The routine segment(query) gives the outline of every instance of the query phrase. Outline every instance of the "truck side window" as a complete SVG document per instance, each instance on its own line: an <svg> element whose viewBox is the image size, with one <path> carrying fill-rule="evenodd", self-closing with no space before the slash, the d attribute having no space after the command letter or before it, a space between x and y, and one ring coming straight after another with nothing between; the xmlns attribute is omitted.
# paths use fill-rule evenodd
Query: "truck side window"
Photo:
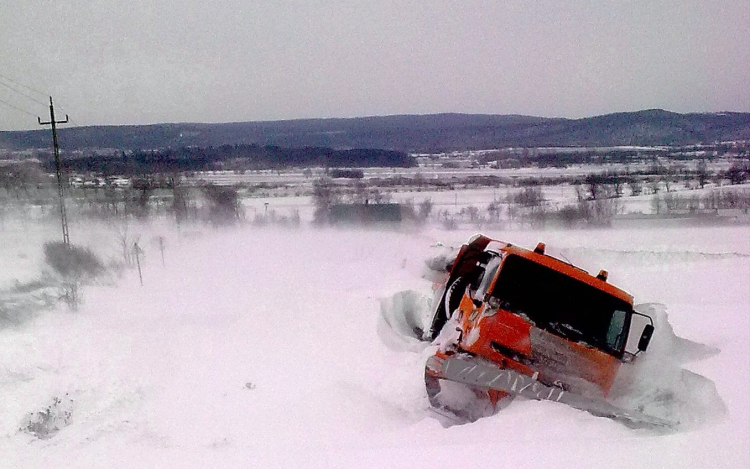
<svg viewBox="0 0 750 469"><path fill-rule="evenodd" d="M606 343L612 350L619 351L623 349L625 337L625 330L624 330L627 313L621 310L615 310L612 315L606 338Z"/></svg>

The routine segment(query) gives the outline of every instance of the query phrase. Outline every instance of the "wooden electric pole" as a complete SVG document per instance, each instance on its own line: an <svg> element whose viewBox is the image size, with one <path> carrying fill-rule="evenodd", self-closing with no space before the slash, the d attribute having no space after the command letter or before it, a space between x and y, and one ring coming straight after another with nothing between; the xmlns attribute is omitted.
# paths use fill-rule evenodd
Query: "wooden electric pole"
<svg viewBox="0 0 750 469"><path fill-rule="evenodd" d="M63 239L64 245L69 245L70 243L68 228L67 217L64 199L64 186L62 178L62 172L56 128L56 124L68 123L69 119L67 113L64 121L56 121L55 118L53 101L50 95L50 122L42 122L41 118L38 117L38 121L40 125L51 125L52 131L54 156L59 198L60 209Z"/></svg>

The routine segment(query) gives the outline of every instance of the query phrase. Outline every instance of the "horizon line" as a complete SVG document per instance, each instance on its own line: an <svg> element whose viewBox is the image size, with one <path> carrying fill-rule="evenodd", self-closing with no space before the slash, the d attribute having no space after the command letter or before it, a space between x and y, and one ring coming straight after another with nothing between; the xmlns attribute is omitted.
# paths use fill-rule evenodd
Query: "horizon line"
<svg viewBox="0 0 750 469"><path fill-rule="evenodd" d="M257 124L291 122L371 119L405 117L463 116L506 117L513 117L554 120L576 121L617 115L656 112L686 116L693 115L750 114L750 112L736 111L678 112L657 108L649 108L633 111L619 111L576 118L564 117L550 117L516 113L504 114L460 112L413 113L406 113L356 116L350 117L309 117L255 120L229 121L175 121L155 122L139 124L95 124L77 125L59 128L60 131L84 128L107 127L141 127L175 125L208 125ZM37 129L17 130L0 130L4 133L15 133L45 131L42 127Z"/></svg>

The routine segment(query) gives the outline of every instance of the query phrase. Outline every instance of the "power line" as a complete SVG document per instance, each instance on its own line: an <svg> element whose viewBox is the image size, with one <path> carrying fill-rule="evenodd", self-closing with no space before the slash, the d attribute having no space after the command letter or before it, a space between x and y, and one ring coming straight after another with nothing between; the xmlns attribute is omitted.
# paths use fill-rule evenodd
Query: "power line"
<svg viewBox="0 0 750 469"><path fill-rule="evenodd" d="M36 89L18 82L8 77L1 74L0 73L0 78L2 78L10 82L27 89L30 91L37 93L45 98L48 98L48 94L40 91ZM46 103L43 104L46 106Z"/></svg>
<svg viewBox="0 0 750 469"><path fill-rule="evenodd" d="M0 78L4 79L18 86L26 89L39 95L44 97L45 101L50 95L41 91L12 79L4 75L0 74ZM47 103L40 101L17 89L12 87L9 85L0 81L0 85L4 86L34 102L43 106L48 107ZM2 102L13 108L32 115L37 116L22 109L20 109L4 101ZM75 126L81 126L72 119L69 121ZM58 108L64 111L66 109L58 104Z"/></svg>
<svg viewBox="0 0 750 469"><path fill-rule="evenodd" d="M48 105L47 104L41 101L40 101L33 97L7 84L0 81L0 85L1 85L30 100L36 103L46 107Z"/></svg>
<svg viewBox="0 0 750 469"><path fill-rule="evenodd" d="M67 120L68 118L69 123L73 124L74 127L80 127L80 124L79 124L73 119L67 116L67 113L66 115ZM61 111L66 111L66 107L65 109L64 107L59 105L56 105L57 108L63 110Z"/></svg>
<svg viewBox="0 0 750 469"><path fill-rule="evenodd" d="M33 113L21 108L16 106L1 99L0 98L0 103L4 104L9 107L29 115L33 117L38 117L37 115Z"/></svg>
<svg viewBox="0 0 750 469"><path fill-rule="evenodd" d="M38 118L38 114L32 112L17 106L2 99L0 99L0 104L3 104L8 107L28 115L35 118ZM81 127L81 125L71 118L68 118L70 123L72 123L74 127ZM63 109L65 108L60 108Z"/></svg>
<svg viewBox="0 0 750 469"><path fill-rule="evenodd" d="M0 85L1 85L22 96L40 105L47 107L47 103L40 101L19 89L0 81ZM26 85L10 78L4 75L0 74L0 78L8 81L18 86L26 89L46 98L48 98L48 94ZM6 101L0 99L0 102L14 109L37 118L38 115L18 107ZM81 125L69 118L70 123L77 127ZM65 110L63 107L58 105L58 108Z"/></svg>

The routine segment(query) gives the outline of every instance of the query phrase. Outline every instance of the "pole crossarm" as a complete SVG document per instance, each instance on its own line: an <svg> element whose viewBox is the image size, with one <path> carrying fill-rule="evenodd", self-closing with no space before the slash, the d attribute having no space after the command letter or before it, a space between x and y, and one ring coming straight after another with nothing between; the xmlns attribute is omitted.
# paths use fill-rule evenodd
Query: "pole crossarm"
<svg viewBox="0 0 750 469"><path fill-rule="evenodd" d="M66 117L65 120L61 121L55 121L55 124L59 124L68 123L69 121L69 117L66 113ZM49 125L53 123L50 121L46 122L42 122L40 117L38 117L38 121L40 125Z"/></svg>

